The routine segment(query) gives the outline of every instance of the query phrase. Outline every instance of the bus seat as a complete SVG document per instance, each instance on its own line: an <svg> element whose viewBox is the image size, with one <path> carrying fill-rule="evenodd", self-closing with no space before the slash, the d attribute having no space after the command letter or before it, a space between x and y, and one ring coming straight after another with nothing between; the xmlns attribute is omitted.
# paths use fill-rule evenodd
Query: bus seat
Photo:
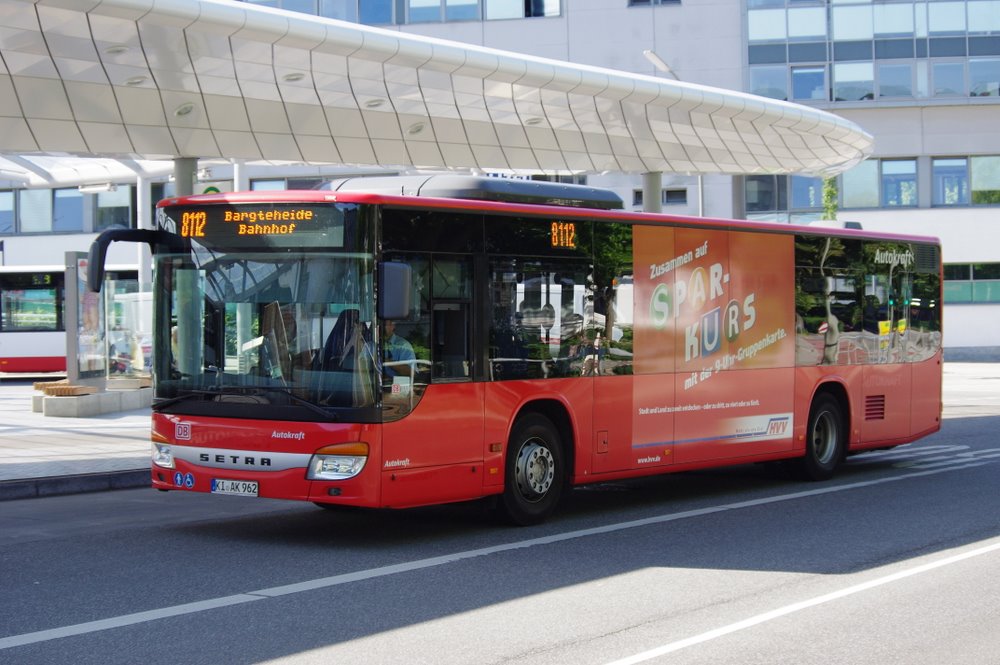
<svg viewBox="0 0 1000 665"><path fill-rule="evenodd" d="M357 326L361 325L359 310L355 309L345 309L340 314L326 341L323 349L318 359L318 365L316 369L328 371L340 368L346 360L345 356L349 354L349 345L355 333Z"/></svg>

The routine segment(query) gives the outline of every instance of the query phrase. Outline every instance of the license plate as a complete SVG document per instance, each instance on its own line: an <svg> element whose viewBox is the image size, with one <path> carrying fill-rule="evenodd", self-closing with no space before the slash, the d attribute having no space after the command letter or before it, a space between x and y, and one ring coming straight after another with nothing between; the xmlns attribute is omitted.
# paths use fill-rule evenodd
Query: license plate
<svg viewBox="0 0 1000 665"><path fill-rule="evenodd" d="M211 488L211 493L244 496L257 497L259 487L257 481L246 481L222 479L212 479Z"/></svg>

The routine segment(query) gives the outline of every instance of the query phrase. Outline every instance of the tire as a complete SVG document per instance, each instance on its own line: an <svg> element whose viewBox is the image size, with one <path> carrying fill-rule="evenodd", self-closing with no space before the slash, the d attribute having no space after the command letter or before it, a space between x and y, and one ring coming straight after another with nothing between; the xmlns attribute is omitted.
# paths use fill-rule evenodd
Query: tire
<svg viewBox="0 0 1000 665"><path fill-rule="evenodd" d="M829 394L823 393L816 396L810 410L807 432L805 455L799 460L798 471L804 479L816 481L826 480L832 477L837 467L845 456L846 440L846 430L843 416L839 402Z"/></svg>
<svg viewBox="0 0 1000 665"><path fill-rule="evenodd" d="M560 436L550 420L538 414L527 414L515 422L508 444L505 466L505 487L498 505L501 516L508 522L523 526L541 523L553 513L559 501L566 483L565 457Z"/></svg>

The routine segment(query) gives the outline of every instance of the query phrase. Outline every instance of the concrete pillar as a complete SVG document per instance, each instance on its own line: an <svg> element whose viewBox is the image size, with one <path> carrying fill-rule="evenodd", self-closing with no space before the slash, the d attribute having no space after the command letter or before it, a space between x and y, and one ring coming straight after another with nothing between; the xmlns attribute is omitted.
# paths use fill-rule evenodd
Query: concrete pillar
<svg viewBox="0 0 1000 665"><path fill-rule="evenodd" d="M648 172L643 174L643 212L657 213L662 212L662 172Z"/></svg>
<svg viewBox="0 0 1000 665"><path fill-rule="evenodd" d="M136 182L136 209L137 229L153 229L154 202L152 200L151 179L139 175ZM151 291L152 275L151 254L149 245L145 243L136 243L138 267L138 280L140 287L140 291Z"/></svg>
<svg viewBox="0 0 1000 665"><path fill-rule="evenodd" d="M183 157L178 157L174 159L174 174L175 196L188 196L194 194L194 185L197 169L197 158Z"/></svg>
<svg viewBox="0 0 1000 665"><path fill-rule="evenodd" d="M233 185L234 191L246 191L250 189L248 170L246 166L245 160L237 159L231 160L233 177Z"/></svg>

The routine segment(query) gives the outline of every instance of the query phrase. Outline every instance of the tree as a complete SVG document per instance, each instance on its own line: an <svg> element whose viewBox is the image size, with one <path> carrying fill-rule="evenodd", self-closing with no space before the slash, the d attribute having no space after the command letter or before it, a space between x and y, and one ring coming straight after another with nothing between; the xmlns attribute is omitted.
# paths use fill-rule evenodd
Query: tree
<svg viewBox="0 0 1000 665"><path fill-rule="evenodd" d="M823 212L822 219L832 221L837 219L838 205L838 190L836 177L829 177L824 179L823 184Z"/></svg>

